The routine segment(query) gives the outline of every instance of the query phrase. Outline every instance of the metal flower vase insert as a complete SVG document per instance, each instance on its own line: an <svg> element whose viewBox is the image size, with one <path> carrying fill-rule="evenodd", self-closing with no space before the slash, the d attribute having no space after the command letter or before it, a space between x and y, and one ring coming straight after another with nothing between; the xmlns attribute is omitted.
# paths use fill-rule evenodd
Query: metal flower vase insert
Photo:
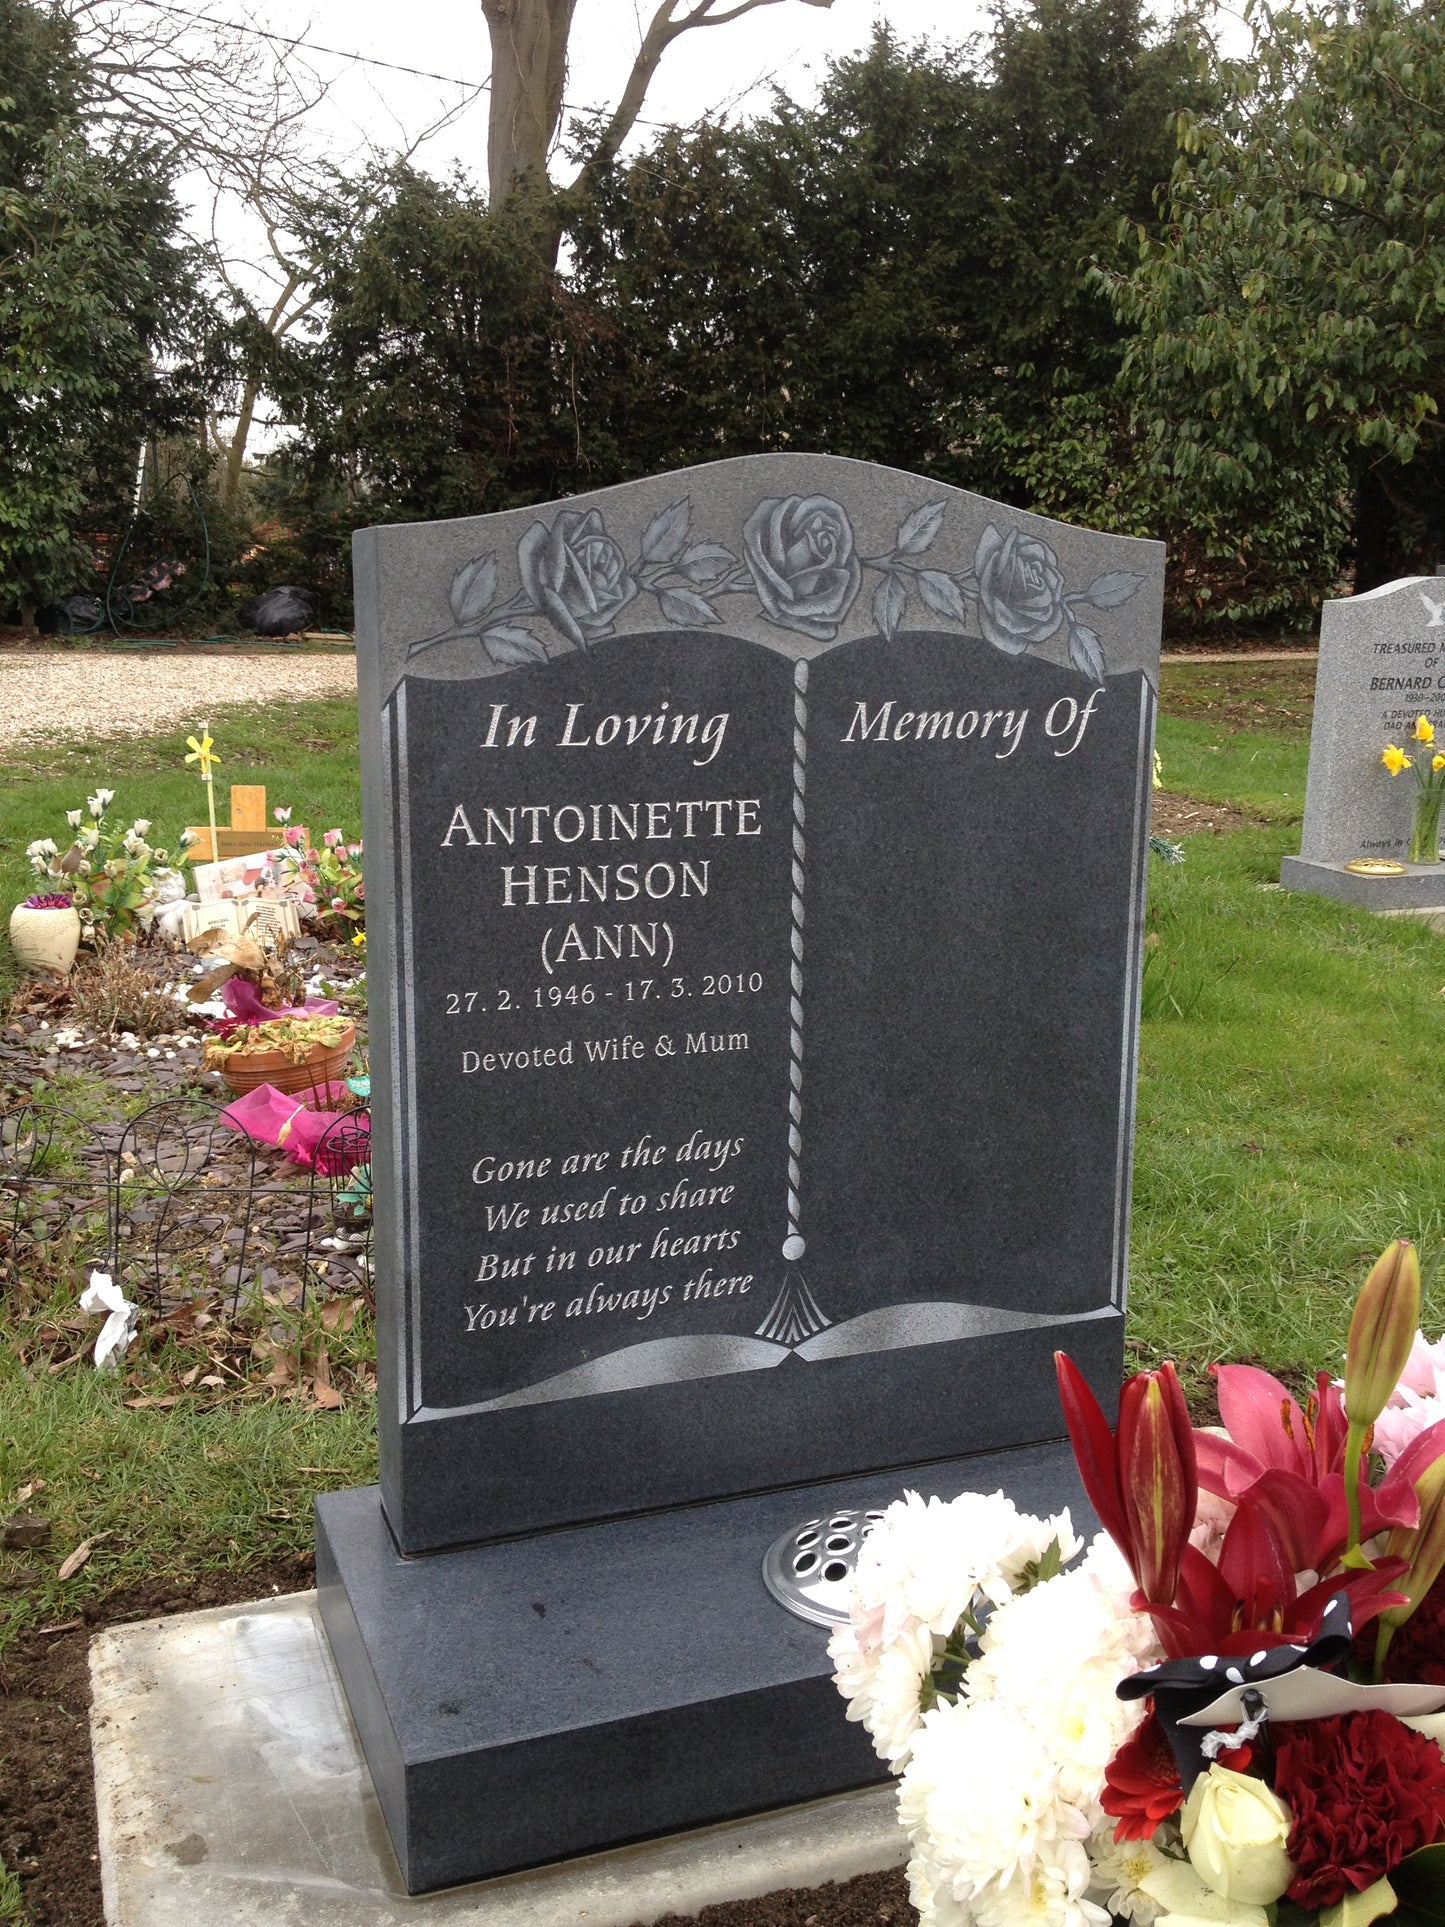
<svg viewBox="0 0 1445 1927"><path fill-rule="evenodd" d="M1415 753L1411 755L1391 742L1382 753L1381 760L1393 777L1408 768L1413 771L1415 784L1414 810L1408 856L1410 864L1434 864L1440 861L1440 815L1445 796L1445 754L1437 748L1434 726L1422 712L1417 718L1411 738Z"/></svg>

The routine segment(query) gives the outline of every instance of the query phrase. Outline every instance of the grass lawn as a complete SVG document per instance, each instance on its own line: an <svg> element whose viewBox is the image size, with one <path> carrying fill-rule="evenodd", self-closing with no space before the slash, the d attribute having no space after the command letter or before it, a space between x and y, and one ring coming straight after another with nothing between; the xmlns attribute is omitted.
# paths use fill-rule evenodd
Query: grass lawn
<svg viewBox="0 0 1445 1927"><path fill-rule="evenodd" d="M1445 1182L1436 1067L1445 1057L1445 941L1420 927L1273 890L1281 855L1296 847L1304 792L1312 664L1172 666L1165 674L1159 741L1168 789L1244 811L1251 827L1187 839L1183 866L1156 865L1151 881L1152 979L1171 991L1142 1028L1129 1343L1140 1360L1173 1354L1197 1384L1215 1356L1249 1357L1296 1375L1338 1361L1350 1298L1371 1258L1400 1232L1438 1247ZM328 1413L267 1401L126 1411L132 1391L77 1364L53 1373L18 1354L28 1335L69 1308L14 1303L0 1355L0 1485L8 1512L24 1483L47 1481L30 1505L54 1522L49 1548L0 1554L11 1625L54 1622L129 1579L249 1564L310 1547L312 1493L375 1478L372 1416L365 1398ZM36 753L9 767L0 797L0 911L25 891L24 843L56 828L97 782L116 789L122 811L153 816L169 835L203 815L181 736ZM227 779L266 782L273 802L294 804L297 821L358 827L354 710L339 702L231 714L213 724ZM106 1532L87 1566L61 1585L59 1560L82 1540ZM146 1363L159 1388L175 1370L160 1353ZM1427 1311L1432 1331L1445 1327L1445 1287Z"/></svg>
<svg viewBox="0 0 1445 1927"><path fill-rule="evenodd" d="M86 797L101 786L115 791L111 821L152 820L151 842L174 852L183 827L207 823L205 793L194 768L183 761L193 721L164 736L105 741L0 747L0 917L7 923L12 906L37 888L23 851L31 841L48 836L65 849L65 811L84 807ZM351 841L361 835L356 708L352 701L330 700L215 710L210 728L222 761L215 780L218 823L228 822L230 784L265 784L269 806L293 807L295 823L307 825L314 833L339 825ZM8 944L0 943L0 999L16 987L15 963Z"/></svg>

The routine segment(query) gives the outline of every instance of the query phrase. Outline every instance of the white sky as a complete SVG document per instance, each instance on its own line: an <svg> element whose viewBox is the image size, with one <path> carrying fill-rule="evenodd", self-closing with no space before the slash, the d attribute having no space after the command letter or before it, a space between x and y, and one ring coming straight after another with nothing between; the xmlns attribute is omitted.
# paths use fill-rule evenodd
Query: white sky
<svg viewBox="0 0 1445 1927"><path fill-rule="evenodd" d="M876 21L887 18L905 39L960 40L985 24L985 7L968 0L838 0L827 11L799 0L781 0L729 24L687 32L666 52L642 112L651 121L683 125L726 106L759 111L767 105L769 80L776 79L797 97L812 98L828 58L864 47ZM242 10L236 0L178 0L187 7L256 23L338 49L477 83L489 70L486 27L476 0L418 0L400 8L391 0L315 0L304 12L273 0ZM330 97L317 116L333 159L344 162L368 143L398 146L463 96L459 89L319 54L307 55L319 75L337 77ZM568 101L579 106L614 105L652 8L642 0L579 0L572 35ZM458 160L483 181L487 101L484 94L416 157L431 172L442 172Z"/></svg>

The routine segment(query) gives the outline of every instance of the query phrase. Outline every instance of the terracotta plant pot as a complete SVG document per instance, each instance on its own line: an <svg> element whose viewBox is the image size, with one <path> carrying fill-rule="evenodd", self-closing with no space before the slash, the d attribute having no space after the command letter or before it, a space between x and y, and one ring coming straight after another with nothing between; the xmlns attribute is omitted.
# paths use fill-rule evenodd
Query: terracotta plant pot
<svg viewBox="0 0 1445 1927"><path fill-rule="evenodd" d="M243 1095L262 1084L269 1084L280 1091L301 1094L314 1090L325 1092L328 1085L342 1080L355 1040L355 1026L349 1022L340 1041L334 1046L315 1046L309 1055L297 1064L282 1050L256 1052L232 1057L221 1070L228 1087L237 1095Z"/></svg>
<svg viewBox="0 0 1445 1927"><path fill-rule="evenodd" d="M26 969L66 976L73 965L81 934L80 916L73 906L32 908L20 903L12 910L9 926L10 942L17 958Z"/></svg>

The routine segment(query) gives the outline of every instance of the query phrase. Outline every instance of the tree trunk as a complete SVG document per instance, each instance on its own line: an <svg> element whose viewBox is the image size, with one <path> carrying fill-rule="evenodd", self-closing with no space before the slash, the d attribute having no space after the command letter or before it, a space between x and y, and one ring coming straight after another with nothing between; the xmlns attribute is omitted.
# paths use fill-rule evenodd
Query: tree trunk
<svg viewBox="0 0 1445 1927"><path fill-rule="evenodd" d="M518 191L544 192L547 187L547 159L560 123L569 37L576 0L482 0L482 10L488 26L492 56L488 146L489 199L494 209Z"/></svg>
<svg viewBox="0 0 1445 1927"><path fill-rule="evenodd" d="M233 512L237 503L246 448L260 392L261 384L257 378L249 377L243 386L236 427L227 447L222 498L224 508Z"/></svg>

